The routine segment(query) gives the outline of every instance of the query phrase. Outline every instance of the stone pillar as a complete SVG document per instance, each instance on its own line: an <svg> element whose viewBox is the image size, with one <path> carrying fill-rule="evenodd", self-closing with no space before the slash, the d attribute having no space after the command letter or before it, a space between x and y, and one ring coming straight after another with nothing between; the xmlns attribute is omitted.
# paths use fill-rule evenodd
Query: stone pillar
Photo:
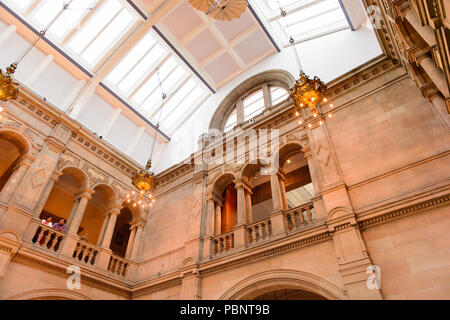
<svg viewBox="0 0 450 320"><path fill-rule="evenodd" d="M130 234L126 251L125 258L125 259L129 260L131 256L134 243L136 234L136 226L133 226L129 229L131 230Z"/></svg>
<svg viewBox="0 0 450 320"><path fill-rule="evenodd" d="M77 197L76 203L77 201L78 203L76 209L73 213L73 217L71 218L71 222L69 226L68 227L68 233L70 233L76 236L84 214L87 204L93 193L93 191L91 190L87 190L83 192Z"/></svg>
<svg viewBox="0 0 450 320"><path fill-rule="evenodd" d="M450 98L446 101L439 92L435 94L429 97L429 100L432 105L436 110L438 114L441 121L448 131L450 128Z"/></svg>
<svg viewBox="0 0 450 320"><path fill-rule="evenodd" d="M100 247L102 243L104 236L106 228L107 227L110 216L110 214L109 213L105 213L104 218L99 236L98 238L97 245L98 246Z"/></svg>
<svg viewBox="0 0 450 320"><path fill-rule="evenodd" d="M243 225L245 222L246 209L245 202L245 190L241 182L240 184L236 184L237 196L237 226Z"/></svg>
<svg viewBox="0 0 450 320"><path fill-rule="evenodd" d="M412 9L411 8L406 12L405 17L407 20L414 28L417 32L425 41L431 47L435 46L436 44L436 38L435 36L432 28L428 26L423 26L422 24L417 18L414 13Z"/></svg>
<svg viewBox="0 0 450 320"><path fill-rule="evenodd" d="M136 225L137 229L134 243L133 248L131 255L131 260L137 260L139 257L142 240L143 234L144 224L145 223L141 222Z"/></svg>
<svg viewBox="0 0 450 320"><path fill-rule="evenodd" d="M16 161L16 165L10 177L0 193L0 201L6 202L10 201L28 169L31 165L35 159L33 156L26 154Z"/></svg>
<svg viewBox="0 0 450 320"><path fill-rule="evenodd" d="M120 214L120 208L116 206L109 209L107 214L109 215L109 218L102 241L101 247L107 249L111 248L110 247L111 242L118 215Z"/></svg>
<svg viewBox="0 0 450 320"><path fill-rule="evenodd" d="M245 190L245 196L246 204L245 202L246 214L246 222L249 224L254 222L252 208L252 203L251 198L252 192L251 194L250 190Z"/></svg>
<svg viewBox="0 0 450 320"><path fill-rule="evenodd" d="M441 91L445 98L449 98L450 96L449 89L446 82L445 77L443 72L437 68L431 57L430 58L428 55L421 57L417 61L433 82L437 88Z"/></svg>
<svg viewBox="0 0 450 320"><path fill-rule="evenodd" d="M215 233L214 231L215 236L217 236L221 234L221 219L222 203L216 202L215 207L215 219L214 223L215 227Z"/></svg>
<svg viewBox="0 0 450 320"><path fill-rule="evenodd" d="M40 200L37 204L35 208L35 216L39 217L39 216L43 209L54 186L60 175L61 177L62 173L58 171L55 171L48 183L44 191Z"/></svg>
<svg viewBox="0 0 450 320"><path fill-rule="evenodd" d="M289 209L286 191L285 188L285 183L284 183L286 179L284 174L280 172L278 174L280 192L281 196L282 208L283 210L287 210Z"/></svg>
<svg viewBox="0 0 450 320"><path fill-rule="evenodd" d="M279 181L278 174L272 174L270 177L271 189L272 199L273 209L274 211L278 211L283 209L282 204L282 198Z"/></svg>
<svg viewBox="0 0 450 320"><path fill-rule="evenodd" d="M61 254L71 257L79 240L79 236L77 234L80 225L88 202L94 192L91 190L87 190L83 192L75 199L73 207L67 224L68 226L67 234L61 247Z"/></svg>

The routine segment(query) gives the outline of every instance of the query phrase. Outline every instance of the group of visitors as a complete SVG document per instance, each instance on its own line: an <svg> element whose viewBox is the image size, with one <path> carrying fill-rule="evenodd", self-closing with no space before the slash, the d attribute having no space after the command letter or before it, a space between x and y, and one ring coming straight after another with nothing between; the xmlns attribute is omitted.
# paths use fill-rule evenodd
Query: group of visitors
<svg viewBox="0 0 450 320"><path fill-rule="evenodd" d="M50 227L58 231L66 232L66 227L65 220L66 219L62 218L57 223L53 224L52 221L52 217L50 216L46 218L48 219L43 219L42 222L42 224Z"/></svg>

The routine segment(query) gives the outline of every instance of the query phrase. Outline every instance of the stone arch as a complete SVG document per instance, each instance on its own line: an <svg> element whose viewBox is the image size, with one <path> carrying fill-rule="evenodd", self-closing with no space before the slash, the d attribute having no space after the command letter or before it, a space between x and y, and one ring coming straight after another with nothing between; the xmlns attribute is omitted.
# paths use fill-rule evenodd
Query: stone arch
<svg viewBox="0 0 450 320"><path fill-rule="evenodd" d="M6 299L9 300L54 300L58 299L69 300L93 300L87 296L77 292L73 290L61 289L55 288L53 289L44 289L34 290L15 295Z"/></svg>
<svg viewBox="0 0 450 320"><path fill-rule="evenodd" d="M283 167L284 164L288 158L295 154L300 153L304 154L302 144L298 141L291 141L281 146L280 147L272 156L272 162L270 163L278 163L279 167Z"/></svg>
<svg viewBox="0 0 450 320"><path fill-rule="evenodd" d="M117 191L111 186L103 182L98 182L100 183L95 184L92 189L95 190L95 189L99 189L103 191L107 197L107 201L110 203L117 203L115 202L119 201L119 197Z"/></svg>
<svg viewBox="0 0 450 320"><path fill-rule="evenodd" d="M3 139L8 141L15 145L19 150L20 154L22 155L26 154L30 152L32 148L32 142L28 136L24 135L17 130L13 128L0 128L0 139Z"/></svg>
<svg viewBox="0 0 450 320"><path fill-rule="evenodd" d="M232 90L222 101L217 108L210 122L209 129L222 130L227 119L233 110L233 105L236 100L244 94L253 88L264 83L268 83L270 85L276 85L288 90L291 88L295 81L294 77L288 71L278 69L262 72L251 77L241 83Z"/></svg>
<svg viewBox="0 0 450 320"><path fill-rule="evenodd" d="M85 189L89 186L90 182L90 179L88 174L82 169L75 166L69 164L61 168L60 171L63 174L67 174L73 177L79 183L81 187Z"/></svg>
<svg viewBox="0 0 450 320"><path fill-rule="evenodd" d="M329 281L310 273L296 270L286 269L279 269L266 271L253 275L235 284L222 295L218 300L229 300L252 299L260 295L271 291L275 289L296 289L306 291L323 297L332 300L347 300L348 298L345 291Z"/></svg>
<svg viewBox="0 0 450 320"><path fill-rule="evenodd" d="M212 184L212 190L211 188L212 193L217 195L221 195L227 186L233 182L236 178L234 174L235 173L228 172L224 172L226 173L221 174L213 180Z"/></svg>

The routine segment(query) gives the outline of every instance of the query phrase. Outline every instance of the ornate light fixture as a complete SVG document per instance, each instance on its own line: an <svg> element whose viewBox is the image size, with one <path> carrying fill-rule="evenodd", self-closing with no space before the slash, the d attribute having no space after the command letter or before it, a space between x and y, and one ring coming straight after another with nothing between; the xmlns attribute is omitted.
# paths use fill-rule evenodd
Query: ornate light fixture
<svg viewBox="0 0 450 320"><path fill-rule="evenodd" d="M300 118L298 123L303 126L302 114L302 110L307 110L312 117L319 119L319 124L323 125L323 115L319 112L318 106L320 103L324 103L328 101L325 96L325 92L327 87L316 75L312 80L303 71L298 54L295 48L295 41L291 34L289 36L289 42L294 52L300 75L299 78L290 90L290 95L293 99L295 104L295 115ZM280 8L280 13L284 20L288 14L281 6L279 1L277 1ZM311 128L312 126L311 122L309 122L307 127ZM331 113L328 113L328 117L331 117ZM330 109L334 106L330 105Z"/></svg>
<svg viewBox="0 0 450 320"><path fill-rule="evenodd" d="M158 122L156 126L154 139L149 159L144 169L132 175L131 179L132 183L138 190L138 192L133 191L127 195L127 202L132 204L135 207L139 206L143 208L147 206L152 207L155 201L151 193L156 185L156 178L154 173L150 171L152 162L151 160L155 148L157 132L159 128L164 102L167 97L162 88L162 82L161 82L159 70L158 69L157 74L162 97L162 102Z"/></svg>
<svg viewBox="0 0 450 320"><path fill-rule="evenodd" d="M2 68L1 70L0 68L0 100L3 101L14 100L18 98L19 90L19 84L14 81L13 75L17 67L17 65L13 63L10 66L6 68L6 72L3 72Z"/></svg>
<svg viewBox="0 0 450 320"><path fill-rule="evenodd" d="M217 20L224 21L230 21L234 19L239 18L245 11L248 5L247 1L243 0L189 0L190 4L195 8L201 11L207 15Z"/></svg>

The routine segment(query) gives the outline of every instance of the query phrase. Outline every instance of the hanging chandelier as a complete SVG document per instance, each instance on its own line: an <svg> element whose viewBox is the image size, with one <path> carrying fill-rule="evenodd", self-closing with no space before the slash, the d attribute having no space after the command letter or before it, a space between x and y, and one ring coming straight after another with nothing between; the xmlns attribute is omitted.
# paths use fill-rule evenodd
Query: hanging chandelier
<svg viewBox="0 0 450 320"><path fill-rule="evenodd" d="M154 139L149 159L147 162L145 169L141 170L138 172L132 175L131 180L132 184L138 189L138 192L133 191L127 195L127 203L132 203L133 208L139 206L143 208L147 206L152 207L155 201L151 193L156 185L156 178L154 173L150 171L152 163L151 161L154 151L156 142L156 138L159 127L163 108L165 100L167 97L163 90L159 70L157 70L157 74L160 88L161 92L162 100L158 122L156 126Z"/></svg>
<svg viewBox="0 0 450 320"><path fill-rule="evenodd" d="M294 52L300 75L298 79L290 90L290 97L294 100L295 106L295 115L300 118L298 122L301 126L303 123L302 114L304 109L313 119L319 119L319 124L323 125L323 117L318 107L320 103L325 103L329 100L325 97L325 92L327 87L324 82L321 81L319 77L315 76L311 79L304 72L299 59L298 53L295 48L295 41L291 34L289 37L289 42ZM281 6L280 2L277 1L280 9L280 13L283 20L286 19L287 13ZM312 121L308 121L308 127L312 128ZM332 116L331 113L327 113L329 118ZM290 25L286 23L286 27ZM330 108L334 107L330 104ZM289 27L287 27L289 33Z"/></svg>
<svg viewBox="0 0 450 320"><path fill-rule="evenodd" d="M245 11L248 5L247 0L189 0L190 4L195 8L216 20L223 21L230 21L239 18Z"/></svg>
<svg viewBox="0 0 450 320"><path fill-rule="evenodd" d="M5 73L1 68L0 70L0 100L3 101L14 100L18 98L19 90L19 84L14 81L13 75L17 67L17 65L13 63L7 68Z"/></svg>

